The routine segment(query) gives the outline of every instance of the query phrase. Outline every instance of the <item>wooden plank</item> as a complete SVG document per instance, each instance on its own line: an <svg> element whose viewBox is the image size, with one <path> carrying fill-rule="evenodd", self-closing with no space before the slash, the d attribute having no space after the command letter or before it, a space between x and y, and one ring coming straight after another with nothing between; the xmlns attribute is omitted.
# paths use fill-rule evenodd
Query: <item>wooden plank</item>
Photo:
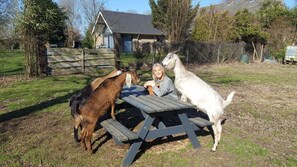
<svg viewBox="0 0 297 167"><path fill-rule="evenodd" d="M92 66L107 65L114 65L115 63L116 62L112 59L108 60L85 60L85 66Z"/></svg>
<svg viewBox="0 0 297 167"><path fill-rule="evenodd" d="M213 123L207 120L200 117L195 117L193 118L189 118L189 122L190 121L195 124L201 127L204 127L213 125Z"/></svg>
<svg viewBox="0 0 297 167"><path fill-rule="evenodd" d="M64 56L61 55L57 56L48 56L48 61L49 63L54 62L68 62L79 61L81 60L80 55Z"/></svg>
<svg viewBox="0 0 297 167"><path fill-rule="evenodd" d="M68 74L66 75L71 74L75 74L82 73L81 68L72 68L66 69L60 68L60 69L58 68L54 68L56 69L52 69L50 74L53 75L63 75Z"/></svg>
<svg viewBox="0 0 297 167"><path fill-rule="evenodd" d="M98 53L99 52L102 54L110 54L113 53L111 54L115 53L111 50L109 49L98 49Z"/></svg>
<svg viewBox="0 0 297 167"><path fill-rule="evenodd" d="M149 96L151 97L147 97L153 99L153 100L157 100L160 104L161 105L165 106L170 109L173 110L181 109L182 108L178 105L175 105L177 104L173 101L170 101L163 98L164 97L153 96Z"/></svg>
<svg viewBox="0 0 297 167"><path fill-rule="evenodd" d="M158 112L167 110L163 108L159 108L159 107L153 104L153 100L149 99L143 100L145 99L141 98L143 99L139 98L141 96L136 97L132 96L131 97L133 100L138 102L142 104L143 105L150 107L152 110L153 108L153 112ZM151 96L149 95L144 95L147 96Z"/></svg>
<svg viewBox="0 0 297 167"><path fill-rule="evenodd" d="M155 107L161 108L165 110L174 110L174 106L170 105L172 106L162 103L162 100L161 99L157 100L156 99L157 96L147 95L149 96L139 96L139 98L145 101L147 101L152 104L156 106Z"/></svg>
<svg viewBox="0 0 297 167"><path fill-rule="evenodd" d="M118 140L123 141L127 141L129 140L127 136L126 136L117 129L109 122L105 120L106 121L103 121L99 124L103 127L113 136L117 138Z"/></svg>
<svg viewBox="0 0 297 167"><path fill-rule="evenodd" d="M63 48L48 48L47 51L47 59L49 70L50 68L49 73L51 74L55 73L55 75L66 74L84 73L91 72L95 72L99 69L106 68L110 68L115 66L115 54L110 50L100 51L96 49L85 49Z"/></svg>
<svg viewBox="0 0 297 167"><path fill-rule="evenodd" d="M103 55L96 56L92 56L86 55L85 60L114 60L115 58L111 56L106 56L106 57Z"/></svg>
<svg viewBox="0 0 297 167"><path fill-rule="evenodd" d="M172 100L172 98L168 97L164 97L164 101L165 99L167 101L175 104L183 107L184 108L192 108L196 106L190 103L185 102L180 100Z"/></svg>
<svg viewBox="0 0 297 167"><path fill-rule="evenodd" d="M76 54L80 55L82 51L82 49L65 48L64 48L47 48L47 54L50 55L76 55Z"/></svg>
<svg viewBox="0 0 297 167"><path fill-rule="evenodd" d="M81 67L81 63L77 62L61 62L57 63L49 63L49 65L47 66L54 68L70 68L77 67Z"/></svg>
<svg viewBox="0 0 297 167"><path fill-rule="evenodd" d="M122 98L124 99L123 100L137 108L144 111L148 113L150 113L154 111L154 109L148 106L144 105L141 103L137 101L135 101L133 97L135 97L131 95L127 97Z"/></svg>
<svg viewBox="0 0 297 167"><path fill-rule="evenodd" d="M124 134L126 136L127 136L129 140L134 140L138 138L136 134L127 128L117 121L115 120L109 119L105 120L107 121L112 125L118 130Z"/></svg>

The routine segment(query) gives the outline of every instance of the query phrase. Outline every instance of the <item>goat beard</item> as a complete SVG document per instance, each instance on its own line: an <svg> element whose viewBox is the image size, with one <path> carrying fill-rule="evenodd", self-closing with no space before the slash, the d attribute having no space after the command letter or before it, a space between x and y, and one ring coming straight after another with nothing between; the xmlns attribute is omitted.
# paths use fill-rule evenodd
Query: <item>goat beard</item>
<svg viewBox="0 0 297 167"><path fill-rule="evenodd" d="M127 74L126 77L126 84L129 89L131 86L132 78L131 74Z"/></svg>

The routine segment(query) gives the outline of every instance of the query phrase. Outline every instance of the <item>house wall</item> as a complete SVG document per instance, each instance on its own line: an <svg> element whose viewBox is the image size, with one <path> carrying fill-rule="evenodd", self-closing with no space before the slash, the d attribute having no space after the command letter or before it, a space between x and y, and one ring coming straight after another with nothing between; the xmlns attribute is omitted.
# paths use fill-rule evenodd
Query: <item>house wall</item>
<svg viewBox="0 0 297 167"><path fill-rule="evenodd" d="M138 50L140 50L144 52L149 53L153 51L153 49L152 44L157 41L157 36L153 35L134 35L132 40L133 46L133 50L134 52Z"/></svg>
<svg viewBox="0 0 297 167"><path fill-rule="evenodd" d="M145 48L145 52L151 52L152 50L152 44L157 41L157 36L155 35L132 35L132 52L138 51L137 50L137 48L142 50L143 48L144 46ZM105 44L104 39L104 37L102 33L101 35L97 37L96 44L96 49L101 48L103 45L104 43L104 47L107 47L107 44ZM124 46L121 46L120 48L120 52L124 52ZM125 35L126 34L122 34L121 36ZM122 45L124 45L123 43Z"/></svg>
<svg viewBox="0 0 297 167"><path fill-rule="evenodd" d="M96 49L101 48L99 47L103 45L103 35L101 34L93 37L96 38L95 41L95 47Z"/></svg>
<svg viewBox="0 0 297 167"><path fill-rule="evenodd" d="M146 42L152 43L156 41L157 41L157 39L155 35L138 35L140 36L136 35L133 35L133 39L132 40L133 42L137 41L141 43L148 43Z"/></svg>

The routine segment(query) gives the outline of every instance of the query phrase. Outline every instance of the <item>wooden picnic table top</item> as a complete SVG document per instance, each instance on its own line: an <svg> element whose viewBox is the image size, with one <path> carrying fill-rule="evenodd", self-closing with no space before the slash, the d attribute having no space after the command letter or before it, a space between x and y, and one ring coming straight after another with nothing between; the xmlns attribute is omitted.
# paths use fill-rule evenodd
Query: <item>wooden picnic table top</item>
<svg viewBox="0 0 297 167"><path fill-rule="evenodd" d="M172 98L168 97L161 97L149 95L141 95L136 97L136 96L131 95L127 97L122 98L124 99L123 100L137 108L149 114L154 113L156 113L168 111L178 111L178 110L194 108L195 106L189 103L184 102L177 99Z"/></svg>

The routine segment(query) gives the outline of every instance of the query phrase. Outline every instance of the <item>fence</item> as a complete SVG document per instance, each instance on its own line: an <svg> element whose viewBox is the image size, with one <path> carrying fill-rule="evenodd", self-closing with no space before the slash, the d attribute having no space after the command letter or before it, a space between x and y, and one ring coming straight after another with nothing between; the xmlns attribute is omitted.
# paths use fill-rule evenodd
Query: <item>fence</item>
<svg viewBox="0 0 297 167"><path fill-rule="evenodd" d="M246 43L202 43L190 41L187 41L185 46L183 50L185 54L185 62L188 63L196 63L200 64L209 63L214 63L231 62L238 61L241 55L245 53L246 51Z"/></svg>
<svg viewBox="0 0 297 167"><path fill-rule="evenodd" d="M75 74L79 73L90 74L97 73L98 69L107 68L111 68L115 67L115 54L111 50L103 49L83 49L63 48L47 48L47 62L48 64L47 73L51 75L56 75Z"/></svg>

